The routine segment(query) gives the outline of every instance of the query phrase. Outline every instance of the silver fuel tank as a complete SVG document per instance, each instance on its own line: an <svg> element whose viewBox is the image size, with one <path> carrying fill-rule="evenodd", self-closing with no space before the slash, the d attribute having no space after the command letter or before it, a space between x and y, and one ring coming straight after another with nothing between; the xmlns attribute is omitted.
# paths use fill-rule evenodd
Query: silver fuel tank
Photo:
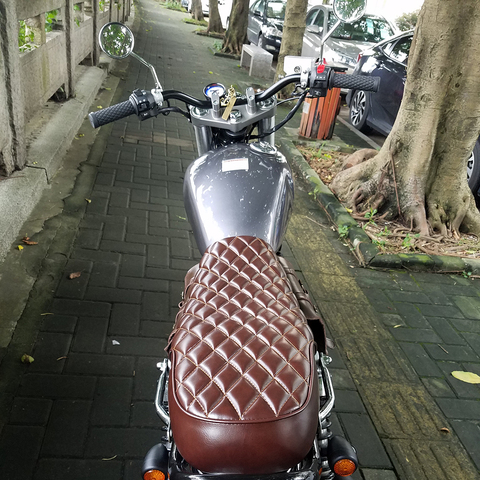
<svg viewBox="0 0 480 480"><path fill-rule="evenodd" d="M192 227L197 244L201 254L214 242L228 237L242 235L254 236L266 240L276 252L280 248L292 208L294 189L291 171L285 157L267 142L247 144L234 144L209 152L195 160L187 169L184 182L184 201L188 219Z"/></svg>

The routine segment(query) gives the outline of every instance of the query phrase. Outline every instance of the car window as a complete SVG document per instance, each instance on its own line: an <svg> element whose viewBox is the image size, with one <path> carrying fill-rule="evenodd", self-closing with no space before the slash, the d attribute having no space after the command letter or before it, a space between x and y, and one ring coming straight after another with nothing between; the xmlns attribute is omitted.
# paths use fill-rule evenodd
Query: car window
<svg viewBox="0 0 480 480"><path fill-rule="evenodd" d="M334 38L364 42L377 43L393 35L394 33L387 21L382 18L371 15L365 15L357 21L351 24L341 23L333 33L332 36ZM336 23L337 19L333 12L329 12L328 23L329 30Z"/></svg>
<svg viewBox="0 0 480 480"><path fill-rule="evenodd" d="M252 5L250 9L252 13L256 11L261 12L259 13L263 15L265 8L265 0L258 0Z"/></svg>
<svg viewBox="0 0 480 480"><path fill-rule="evenodd" d="M322 10L320 10L318 15L315 19L314 23L313 24L317 26L322 30L323 30L324 24L324 11Z"/></svg>
<svg viewBox="0 0 480 480"><path fill-rule="evenodd" d="M393 47L389 54L389 56L400 63L407 64L409 52L411 46L412 38L410 37L405 37L398 40Z"/></svg>
<svg viewBox="0 0 480 480"><path fill-rule="evenodd" d="M312 24L318 11L317 9L313 9L307 14L306 21L306 25L308 26Z"/></svg>
<svg viewBox="0 0 480 480"><path fill-rule="evenodd" d="M286 1L270 1L269 3L268 1L267 12L267 17L271 19L284 20L286 7Z"/></svg>

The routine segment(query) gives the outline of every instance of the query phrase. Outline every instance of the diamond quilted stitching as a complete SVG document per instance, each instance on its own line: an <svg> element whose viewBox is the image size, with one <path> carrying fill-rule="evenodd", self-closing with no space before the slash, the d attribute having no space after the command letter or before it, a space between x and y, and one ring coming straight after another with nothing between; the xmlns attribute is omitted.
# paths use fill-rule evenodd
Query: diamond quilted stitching
<svg viewBox="0 0 480 480"><path fill-rule="evenodd" d="M270 346L269 344L263 341L259 337L253 336L249 342L243 347L244 351L257 361L269 350Z"/></svg>
<svg viewBox="0 0 480 480"><path fill-rule="evenodd" d="M230 359L229 363L242 375L255 363L255 360L243 350L239 350L236 355L235 355Z"/></svg>
<svg viewBox="0 0 480 480"><path fill-rule="evenodd" d="M272 381L272 377L259 363L255 363L249 370L245 375L245 377L248 381L258 393L262 392L268 385Z"/></svg>
<svg viewBox="0 0 480 480"><path fill-rule="evenodd" d="M231 388L227 394L228 399L238 413L240 418L243 418L245 413L255 402L261 398L259 394L246 378L240 377L238 382ZM270 408L269 415L272 415L272 410Z"/></svg>
<svg viewBox="0 0 480 480"><path fill-rule="evenodd" d="M249 237L238 237L215 243L204 256L194 279L194 284L178 323L178 330L172 342L172 348L176 353L175 377L177 397L182 405L192 414L220 419L252 419L286 414L300 407L306 400L310 375L309 348L312 340L304 318L286 280L285 275L274 254L263 241Z"/></svg>
<svg viewBox="0 0 480 480"><path fill-rule="evenodd" d="M239 381L239 377L238 372L233 366L227 363L223 365L225 366L215 375L214 382L223 393L224 395L233 388L234 385Z"/></svg>

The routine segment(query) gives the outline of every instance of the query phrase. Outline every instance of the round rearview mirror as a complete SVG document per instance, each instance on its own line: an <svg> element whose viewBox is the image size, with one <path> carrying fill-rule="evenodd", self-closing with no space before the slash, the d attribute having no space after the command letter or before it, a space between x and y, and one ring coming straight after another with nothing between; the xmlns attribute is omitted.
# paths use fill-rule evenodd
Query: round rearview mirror
<svg viewBox="0 0 480 480"><path fill-rule="evenodd" d="M122 59L131 54L134 44L134 36L130 29L126 26L118 22L111 22L104 25L100 31L99 38L100 47L106 54L115 59Z"/></svg>
<svg viewBox="0 0 480 480"><path fill-rule="evenodd" d="M333 5L333 10L336 17L340 20L345 23L350 23L355 21L359 19L364 15L366 8L366 0L334 0Z"/></svg>

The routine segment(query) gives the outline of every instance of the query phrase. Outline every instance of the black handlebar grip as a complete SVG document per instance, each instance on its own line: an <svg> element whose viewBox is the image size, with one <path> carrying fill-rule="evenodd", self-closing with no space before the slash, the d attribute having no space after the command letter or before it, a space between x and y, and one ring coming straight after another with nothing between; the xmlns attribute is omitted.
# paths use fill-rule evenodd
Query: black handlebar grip
<svg viewBox="0 0 480 480"><path fill-rule="evenodd" d="M101 126L114 121L128 116L136 113L136 109L130 100L110 106L97 112L93 112L89 113L89 119L91 124L93 128L97 128Z"/></svg>
<svg viewBox="0 0 480 480"><path fill-rule="evenodd" d="M343 88L355 90L359 90L377 92L379 88L380 82L380 77L371 77L369 76L357 75L339 74L334 72L330 80L330 87L337 88Z"/></svg>

